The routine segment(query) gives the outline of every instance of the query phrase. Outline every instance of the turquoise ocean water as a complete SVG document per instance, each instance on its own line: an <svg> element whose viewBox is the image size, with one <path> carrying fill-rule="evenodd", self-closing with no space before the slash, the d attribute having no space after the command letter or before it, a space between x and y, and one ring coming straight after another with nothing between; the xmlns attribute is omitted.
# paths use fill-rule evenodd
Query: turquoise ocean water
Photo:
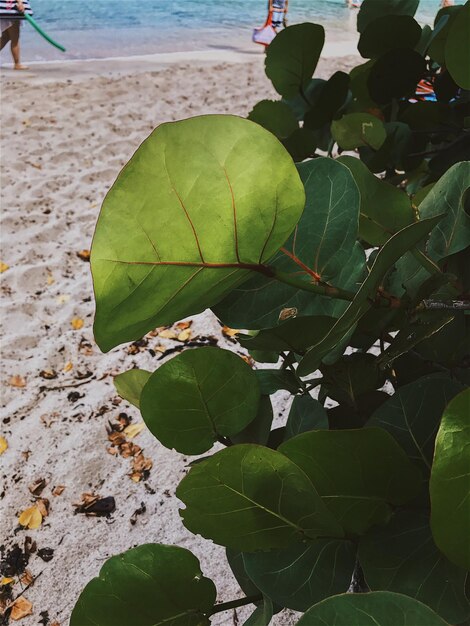
<svg viewBox="0 0 470 626"><path fill-rule="evenodd" d="M252 29L262 24L266 16L266 0L31 0L35 18L44 29L67 48L65 55L57 51L34 32L28 24L24 25L22 37L23 45L23 57L25 61L40 61L60 59L100 58L185 50L202 50L222 48L244 49L249 48ZM343 0L290 0L289 23L296 23L308 20L324 24L331 40L336 41L341 37L354 38L357 11L348 9ZM439 0L421 0L420 7L417 17L421 23L432 23L432 17L440 4Z"/></svg>

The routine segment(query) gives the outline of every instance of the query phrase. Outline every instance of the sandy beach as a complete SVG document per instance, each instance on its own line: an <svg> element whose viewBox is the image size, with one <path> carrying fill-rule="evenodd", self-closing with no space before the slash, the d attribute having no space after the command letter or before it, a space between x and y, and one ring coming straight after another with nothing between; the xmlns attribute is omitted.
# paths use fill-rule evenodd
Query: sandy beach
<svg viewBox="0 0 470 626"><path fill-rule="evenodd" d="M0 457L2 484L0 491L2 560L9 559L16 544L23 551L28 536L37 544L26 567L33 577L13 584L13 598L22 593L32 605L32 614L17 622L23 625L65 626L83 585L96 575L106 558L147 541L175 544L191 549L200 560L203 572L214 579L222 601L243 595L222 557L223 549L187 532L180 521L175 490L190 460L164 448L144 429L130 441L141 448L141 455L126 455L107 438L110 424L142 422L138 411L117 397L112 376L135 366L152 370L176 353L165 350L184 347L188 341L213 344L239 351L210 312L194 317L183 338L180 327L149 335L140 343L119 347L104 356L95 345L92 332L94 304L87 253L102 199L123 165L152 130L160 123L206 113L230 113L245 116L259 99L277 97L264 73L262 51L216 51L193 53L176 53L95 61L35 64L26 72L1 71L2 178L1 193L2 370L2 423L0 432L9 447ZM336 69L349 70L358 60L338 43L329 45L315 75L328 78ZM76 511L84 492L115 499L115 509L109 517L92 517ZM18 516L39 497L49 501L49 512L38 529L28 530L18 525ZM212 624L238 624L236 616L230 612L217 615ZM278 420L288 408L285 395L278 393L275 398ZM272 622L278 626L294 624L294 615L284 611ZM239 624L250 610L238 610Z"/></svg>

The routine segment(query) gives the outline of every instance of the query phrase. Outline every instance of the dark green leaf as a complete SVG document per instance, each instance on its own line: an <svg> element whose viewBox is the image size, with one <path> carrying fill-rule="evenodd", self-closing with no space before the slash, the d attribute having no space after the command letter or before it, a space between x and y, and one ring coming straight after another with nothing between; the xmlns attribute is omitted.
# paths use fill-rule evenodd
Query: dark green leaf
<svg viewBox="0 0 470 626"><path fill-rule="evenodd" d="M403 595L395 593L378 591L370 593L354 594L344 594L331 597L314 606L306 612L296 626L328 626L332 623L336 626L448 626L439 616L421 602Z"/></svg>
<svg viewBox="0 0 470 626"><path fill-rule="evenodd" d="M470 187L470 161L464 161L453 166L434 186L419 206L420 217L427 218L444 213L444 217L431 233L427 248L428 255L435 261L439 261L470 246L470 215L466 212L464 204L466 196Z"/></svg>
<svg viewBox="0 0 470 626"><path fill-rule="evenodd" d="M309 350L299 364L297 372L299 376L305 376L316 370L324 357L332 348L336 346L371 306L369 298L374 295L387 272L400 257L408 250L412 248L429 233L432 228L439 222L442 216L436 217L421 221L406 227L391 237L379 252L376 257L369 274L357 293L355 298L324 339Z"/></svg>
<svg viewBox="0 0 470 626"><path fill-rule="evenodd" d="M219 544L248 552L283 547L297 540L322 536L342 536L343 532L302 470L281 453L261 446L242 444L224 449L202 463L192 467L189 473L179 484L176 495L187 507L180 512L185 525L193 534L199 534Z"/></svg>
<svg viewBox="0 0 470 626"><path fill-rule="evenodd" d="M125 372L114 377L114 384L117 392L122 398L135 406L139 408L140 404L140 398L142 390L151 375L151 372L145 370L133 369Z"/></svg>
<svg viewBox="0 0 470 626"><path fill-rule="evenodd" d="M220 435L229 437L242 431L256 416L260 397L260 388L255 374L245 361L232 352L213 347L203 347L183 352L164 364L153 373L143 390L141 397L141 410L143 418L149 429L162 444L169 448L173 448L184 454L200 454L210 449Z"/></svg>
<svg viewBox="0 0 470 626"><path fill-rule="evenodd" d="M362 34L370 23L384 16L401 15L407 15L413 17L415 14L419 4L419 0L363 0L357 19L357 31Z"/></svg>
<svg viewBox="0 0 470 626"><path fill-rule="evenodd" d="M322 85L316 98L312 106L305 116L304 122L304 126L313 129L319 129L325 124L331 121L337 112L344 104L348 95L350 79L349 75L343 72L339 71L334 73L328 81Z"/></svg>
<svg viewBox="0 0 470 626"><path fill-rule="evenodd" d="M210 620L204 615L212 609L216 599L216 590L212 581L202 575L198 559L189 551L180 547L155 544L146 544L109 559L103 566L98 577L91 580L81 594L71 616L70 626L145 626L209 626Z"/></svg>
<svg viewBox="0 0 470 626"><path fill-rule="evenodd" d="M256 443L262 445L266 445L270 432L273 419L273 411L270 396L262 395L260 399L257 415L241 432L231 436L231 441L234 443Z"/></svg>
<svg viewBox="0 0 470 626"><path fill-rule="evenodd" d="M470 535L470 503L469 499L470 485L470 389L467 389L452 399L444 411L436 440L434 459L431 472L430 490L431 500L431 527L435 542L441 551L454 563L470 571L470 543L467 539Z"/></svg>
<svg viewBox="0 0 470 626"><path fill-rule="evenodd" d="M269 626L270 623L273 616L273 604L270 598L264 596L262 602L257 606L255 610L249 618L244 622L243 626Z"/></svg>
<svg viewBox="0 0 470 626"><path fill-rule="evenodd" d="M455 82L463 89L470 89L470 3L468 0L452 21L446 41L444 53L445 57L445 65Z"/></svg>
<svg viewBox="0 0 470 626"><path fill-rule="evenodd" d="M303 470L310 479L325 503L348 534L362 534L375 524L386 522L391 514L390 505L404 504L416 495L419 489L421 480L420 472L408 459L391 435L379 428L373 429L341 430L332 431L321 430L304 433L282 444L278 449Z"/></svg>
<svg viewBox="0 0 470 626"><path fill-rule="evenodd" d="M463 367L468 366L468 361L470 354L470 316L461 311L456 311L454 319L449 323L438 333L418 344L416 351L425 359L431 362L441 364L449 368Z"/></svg>
<svg viewBox="0 0 470 626"><path fill-rule="evenodd" d="M263 593L282 606L303 612L314 604L327 597L348 590L356 558L356 546L350 541L327 539L317 539L317 540L294 544L282 550L259 553L245 554L243 558L249 576Z"/></svg>
<svg viewBox="0 0 470 626"><path fill-rule="evenodd" d="M248 119L262 126L281 139L289 137L295 130L299 128L298 122L291 109L287 104L281 101L262 100L261 102L257 103L249 114Z"/></svg>
<svg viewBox="0 0 470 626"><path fill-rule="evenodd" d="M106 351L120 343L138 338L156 326L168 324L213 305L251 275L248 266L257 266L271 258L291 233L302 212L305 193L290 157L272 134L252 122L233 116L212 115L160 125L140 147L121 173L106 197L98 221L92 248L91 261L96 299L95 336L100 347ZM273 167L276 172L275 182L272 176Z"/></svg>
<svg viewBox="0 0 470 626"><path fill-rule="evenodd" d="M413 17L406 15L384 15L369 23L361 35L358 45L358 50L362 57L367 58L376 58L389 51L398 48L415 48L420 39L421 33L421 28Z"/></svg>
<svg viewBox="0 0 470 626"><path fill-rule="evenodd" d="M372 67L375 61L368 61L368 62L358 65L351 70L350 75L350 87L356 105L359 109L359 111L370 109L376 109L379 113L378 105L371 99L368 88L368 78Z"/></svg>
<svg viewBox="0 0 470 626"><path fill-rule="evenodd" d="M376 358L371 354L357 352L352 354L342 356L338 361L330 365L323 364L320 369L323 375L322 389L330 398L341 404L345 404L353 408L357 409L358 405L358 398L367 392L372 391L382 386L385 381L385 376L379 369L377 365Z"/></svg>
<svg viewBox="0 0 470 626"><path fill-rule="evenodd" d="M418 83L424 75L426 68L426 63L424 58L417 52L409 48L398 48L385 53L376 61L371 69L368 81L368 88L372 99L381 104L388 104L395 98L399 98L414 95Z"/></svg>
<svg viewBox="0 0 470 626"><path fill-rule="evenodd" d="M428 50L428 53L432 60L443 66L445 65L445 48L451 25L456 18L457 14L461 11L462 7L460 5L456 6L445 7L439 10L436 16L434 25L435 29L435 34Z"/></svg>
<svg viewBox="0 0 470 626"><path fill-rule="evenodd" d="M299 392L300 386L294 374L290 370L270 369L259 369L254 372L258 379L260 390L263 395L271 395L282 389L289 391L291 394L295 394Z"/></svg>
<svg viewBox="0 0 470 626"><path fill-rule="evenodd" d="M285 441L294 437L302 433L314 430L328 429L328 420L326 412L322 404L309 395L302 395L295 397L292 403L286 425L285 437Z"/></svg>
<svg viewBox="0 0 470 626"><path fill-rule="evenodd" d="M371 590L386 590L404 594L422 602L431 608L450 624L458 624L470 616L470 606L465 596L465 585L466 571L454 565L443 556L434 544L429 526L429 519L427 514L420 511L401 511L394 515L388 525L383 528L374 529L360 540L359 549L359 558L367 583Z"/></svg>
<svg viewBox="0 0 470 626"><path fill-rule="evenodd" d="M308 86L317 65L324 43L325 35L324 28L318 24L304 23L291 26L281 31L275 38L267 50L265 65L266 73L278 93L287 98L293 97Z"/></svg>
<svg viewBox="0 0 470 626"><path fill-rule="evenodd" d="M246 596L253 596L260 593L259 589L253 582L246 572L245 564L243 558L243 552L229 548L226 548L226 556L231 570L241 589Z"/></svg>
<svg viewBox="0 0 470 626"><path fill-rule="evenodd" d="M345 115L338 120L332 121L331 130L334 139L343 150L351 150L363 146L368 146L376 150L380 148L386 137L386 132L382 121L372 114L360 112L361 113L350 113Z"/></svg>
<svg viewBox="0 0 470 626"><path fill-rule="evenodd" d="M294 317L287 320L272 328L261 330L256 334L249 337L245 335L239 335L239 341L241 345L249 350L276 350L277 352L288 351L292 351L296 353L303 353L307 348L316 343L330 330L335 321L335 318L324 316L304 316L300 317Z"/></svg>
<svg viewBox="0 0 470 626"><path fill-rule="evenodd" d="M373 175L364 163L355 157L343 156L338 160L348 167L353 175L361 194L359 233L360 237L372 245L383 245L395 232L414 222L414 216L410 200L406 193Z"/></svg>
<svg viewBox="0 0 470 626"><path fill-rule="evenodd" d="M314 132L306 128L303 127L296 130L287 138L283 140L283 145L292 157L293 160L297 163L301 162L305 159L313 156L318 146L317 138Z"/></svg>

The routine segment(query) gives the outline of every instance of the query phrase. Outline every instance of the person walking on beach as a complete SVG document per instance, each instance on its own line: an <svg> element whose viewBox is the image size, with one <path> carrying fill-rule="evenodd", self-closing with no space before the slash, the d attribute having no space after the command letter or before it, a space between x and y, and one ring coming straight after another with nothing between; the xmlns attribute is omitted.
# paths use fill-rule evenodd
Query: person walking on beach
<svg viewBox="0 0 470 626"><path fill-rule="evenodd" d="M282 26L285 27L287 26L287 22L288 0L269 0L268 5L268 14L272 15L272 27L276 30Z"/></svg>
<svg viewBox="0 0 470 626"><path fill-rule="evenodd" d="M15 70L24 70L28 68L20 63L20 46L19 42L20 36L20 25L25 13L32 15L32 11L28 0L0 0L0 24L1 30L0 51L10 42L11 52Z"/></svg>

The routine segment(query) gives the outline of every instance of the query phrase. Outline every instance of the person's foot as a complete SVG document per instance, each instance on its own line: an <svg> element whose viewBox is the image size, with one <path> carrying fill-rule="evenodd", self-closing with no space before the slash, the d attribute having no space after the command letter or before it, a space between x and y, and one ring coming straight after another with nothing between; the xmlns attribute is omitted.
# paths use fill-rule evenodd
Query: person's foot
<svg viewBox="0 0 470 626"><path fill-rule="evenodd" d="M29 68L30 67L20 64L15 64L14 66L14 70L28 70Z"/></svg>

